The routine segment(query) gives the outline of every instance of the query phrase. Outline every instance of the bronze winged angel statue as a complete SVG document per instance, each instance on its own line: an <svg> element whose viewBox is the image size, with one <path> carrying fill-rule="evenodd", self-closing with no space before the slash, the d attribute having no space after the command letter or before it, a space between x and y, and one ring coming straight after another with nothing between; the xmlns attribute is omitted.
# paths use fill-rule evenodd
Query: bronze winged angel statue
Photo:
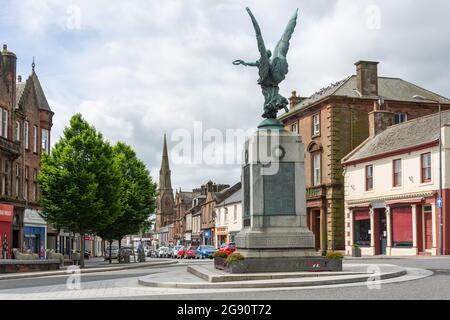
<svg viewBox="0 0 450 320"><path fill-rule="evenodd" d="M257 62L246 62L242 60L235 60L232 64L237 65L251 66L258 67L259 71L259 78L258 83L261 87L265 100L263 118L272 119L276 119L278 110L284 109L287 111L288 100L279 94L279 85L285 78L288 72L288 64L286 58L287 53L289 49L289 42L296 26L298 13L298 9L289 21L281 38L278 42L273 53L266 49L259 25L248 6L246 9L250 17L256 33L257 42L260 58Z"/></svg>

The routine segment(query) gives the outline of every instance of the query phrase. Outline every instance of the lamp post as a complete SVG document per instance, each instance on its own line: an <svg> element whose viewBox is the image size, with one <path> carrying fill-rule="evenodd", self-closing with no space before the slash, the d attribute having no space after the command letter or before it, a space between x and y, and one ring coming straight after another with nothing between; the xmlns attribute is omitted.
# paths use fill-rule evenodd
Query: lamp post
<svg viewBox="0 0 450 320"><path fill-rule="evenodd" d="M443 200L442 193L443 195L442 178L442 123L441 102L438 100L431 99L418 95L414 95L413 99L421 101L429 101L434 102L438 104L439 122L439 198L440 202L439 213L440 214L439 219L439 224L440 222L439 229L440 235L439 239L440 251L440 255L444 255L443 246Z"/></svg>

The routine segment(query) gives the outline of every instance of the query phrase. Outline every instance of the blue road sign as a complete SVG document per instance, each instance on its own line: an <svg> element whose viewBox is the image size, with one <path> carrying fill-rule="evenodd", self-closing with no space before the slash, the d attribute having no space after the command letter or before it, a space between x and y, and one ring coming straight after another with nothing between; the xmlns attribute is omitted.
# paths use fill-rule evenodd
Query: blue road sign
<svg viewBox="0 0 450 320"><path fill-rule="evenodd" d="M442 208L442 198L438 198L437 201L436 205L438 208Z"/></svg>

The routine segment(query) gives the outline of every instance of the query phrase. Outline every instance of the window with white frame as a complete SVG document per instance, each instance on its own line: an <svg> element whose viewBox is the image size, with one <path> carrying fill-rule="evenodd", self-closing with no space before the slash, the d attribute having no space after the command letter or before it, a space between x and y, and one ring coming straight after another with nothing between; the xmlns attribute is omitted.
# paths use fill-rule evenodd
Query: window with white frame
<svg viewBox="0 0 450 320"><path fill-rule="evenodd" d="M313 136L320 135L320 114L316 114L314 115L313 116Z"/></svg>
<svg viewBox="0 0 450 320"><path fill-rule="evenodd" d="M20 164L16 164L15 167L16 170L15 171L16 175L15 180L15 193L16 197L19 197L20 195Z"/></svg>
<svg viewBox="0 0 450 320"><path fill-rule="evenodd" d="M234 221L237 221L237 205L234 205Z"/></svg>
<svg viewBox="0 0 450 320"><path fill-rule="evenodd" d="M4 138L8 138L8 112L7 110L3 110L3 128L2 135Z"/></svg>
<svg viewBox="0 0 450 320"><path fill-rule="evenodd" d="M317 152L312 155L313 161L313 186L319 186L321 183L321 153Z"/></svg>
<svg viewBox="0 0 450 320"><path fill-rule="evenodd" d="M35 126L32 128L34 129L33 132L33 152L36 153L38 152L38 128L39 127Z"/></svg>
<svg viewBox="0 0 450 320"><path fill-rule="evenodd" d="M15 139L16 141L20 141L21 137L20 126L20 122L18 121L16 121L15 134Z"/></svg>
<svg viewBox="0 0 450 320"><path fill-rule="evenodd" d="M299 132L298 126L298 122L296 122L292 124L291 127L291 132L296 133L298 134Z"/></svg>
<svg viewBox="0 0 450 320"><path fill-rule="evenodd" d="M49 130L46 129L42 129L42 152L43 152L47 154L51 153L50 152L49 137Z"/></svg>
<svg viewBox="0 0 450 320"><path fill-rule="evenodd" d="M26 121L24 123L24 145L25 149L29 149L29 123L30 122Z"/></svg>

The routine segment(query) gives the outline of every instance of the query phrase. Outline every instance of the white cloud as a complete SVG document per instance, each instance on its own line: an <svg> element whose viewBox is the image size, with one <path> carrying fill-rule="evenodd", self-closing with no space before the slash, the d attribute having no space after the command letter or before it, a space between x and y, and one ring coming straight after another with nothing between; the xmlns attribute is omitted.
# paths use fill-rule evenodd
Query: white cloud
<svg viewBox="0 0 450 320"><path fill-rule="evenodd" d="M450 47L443 42L450 36L444 15L450 7L445 0L418 3L412 0L386 1L361 1L339 0L299 1L289 0L273 2L268 0L238 1L179 0L161 1L137 0L133 1L87 0L74 0L70 2L51 0L22 0L10 5L8 19L3 19L0 26L12 35L7 39L10 49L19 53L19 69L28 66L27 60L30 55L38 55L37 71L55 114L52 138L55 142L73 113L80 112L112 141L123 140L132 145L147 164L156 179L159 168L163 133L167 131L169 138L175 129L184 128L192 133L194 121L201 121L204 129L215 128L221 130L241 128L255 128L260 121L263 99L256 81L257 69L232 66L231 61L237 59L256 60L258 56L254 34L245 6L249 5L259 22L268 47L274 47L295 7L300 9L300 16L288 56L290 71L285 82L281 84L281 92L287 97L294 88L302 95L309 95L320 88L354 73L353 63L360 59L381 60L380 71L382 75L397 76L422 85L441 94L450 96L450 90L447 86L448 78L443 70L450 66L448 58ZM195 166L172 165L174 187L193 188L211 179L219 183L233 183L239 180L239 166ZM375 3L380 7L381 18L379 30L367 28L367 7ZM67 29L68 6L80 7L80 29ZM232 149L228 144L224 152L230 153Z"/></svg>

